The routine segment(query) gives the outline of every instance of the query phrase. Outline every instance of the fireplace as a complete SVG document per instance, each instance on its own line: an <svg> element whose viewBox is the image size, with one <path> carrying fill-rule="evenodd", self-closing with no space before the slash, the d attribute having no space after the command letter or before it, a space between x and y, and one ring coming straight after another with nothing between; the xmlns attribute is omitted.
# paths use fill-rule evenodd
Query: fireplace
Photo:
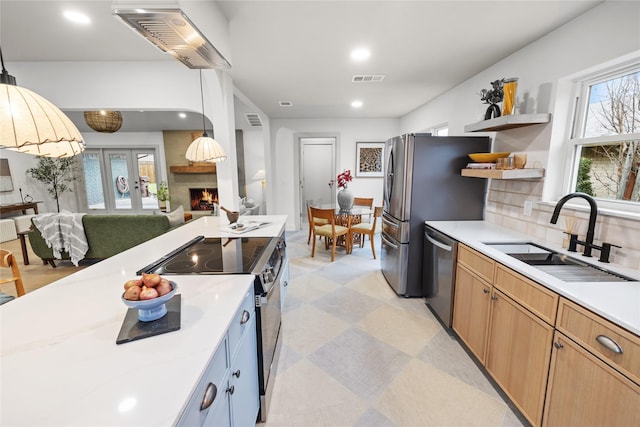
<svg viewBox="0 0 640 427"><path fill-rule="evenodd" d="M190 188L190 202L191 210L194 211L200 210L205 211L214 211L214 204L218 204L218 193L217 188Z"/></svg>

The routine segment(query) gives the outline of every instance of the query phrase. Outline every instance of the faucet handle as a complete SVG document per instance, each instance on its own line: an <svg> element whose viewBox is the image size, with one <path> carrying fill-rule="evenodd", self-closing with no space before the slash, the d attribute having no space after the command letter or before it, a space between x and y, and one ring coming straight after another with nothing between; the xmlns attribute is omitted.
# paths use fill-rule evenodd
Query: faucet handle
<svg viewBox="0 0 640 427"><path fill-rule="evenodd" d="M562 232L570 237L568 251L573 252L577 252L577 244L582 242L578 242L578 235L567 232Z"/></svg>
<svg viewBox="0 0 640 427"><path fill-rule="evenodd" d="M600 262L609 263L609 258L612 245L614 247L621 248L621 246L603 242L600 251L600 256L599 260Z"/></svg>

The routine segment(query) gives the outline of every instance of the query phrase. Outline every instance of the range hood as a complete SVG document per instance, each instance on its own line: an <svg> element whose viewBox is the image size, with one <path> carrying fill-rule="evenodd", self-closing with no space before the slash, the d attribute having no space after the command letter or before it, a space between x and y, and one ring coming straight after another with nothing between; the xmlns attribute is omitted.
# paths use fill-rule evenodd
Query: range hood
<svg viewBox="0 0 640 427"><path fill-rule="evenodd" d="M169 53L188 67L192 69L225 68L230 68L231 64L206 38L180 9L115 9L114 13L141 35L163 51Z"/></svg>

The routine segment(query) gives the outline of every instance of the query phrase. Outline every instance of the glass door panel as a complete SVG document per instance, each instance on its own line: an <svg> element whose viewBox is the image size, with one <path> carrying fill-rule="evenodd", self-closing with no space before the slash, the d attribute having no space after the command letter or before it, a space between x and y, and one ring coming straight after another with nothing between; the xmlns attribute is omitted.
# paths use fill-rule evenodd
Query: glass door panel
<svg viewBox="0 0 640 427"><path fill-rule="evenodd" d="M116 210L129 210L133 208L132 204L131 193L129 186L129 160L126 153L110 153L108 156L108 163L111 174L111 184L113 199L113 205Z"/></svg>
<svg viewBox="0 0 640 427"><path fill-rule="evenodd" d="M86 195L88 208L91 210L103 210L106 208L105 201L105 195L103 185L102 160L100 152L91 152L87 149L83 154L83 167Z"/></svg>
<svg viewBox="0 0 640 427"><path fill-rule="evenodd" d="M136 154L137 162L137 174L138 180L135 184L140 195L142 210L150 209L153 210L158 208L157 190L158 184L156 177L156 166L154 153L150 152L139 152Z"/></svg>

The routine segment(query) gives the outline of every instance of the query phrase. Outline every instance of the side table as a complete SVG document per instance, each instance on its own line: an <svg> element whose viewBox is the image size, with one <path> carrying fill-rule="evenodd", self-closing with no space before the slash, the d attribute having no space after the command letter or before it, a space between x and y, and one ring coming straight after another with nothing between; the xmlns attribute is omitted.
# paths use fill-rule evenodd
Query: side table
<svg viewBox="0 0 640 427"><path fill-rule="evenodd" d="M29 265L28 253L26 245L25 237L29 232L29 230L25 231L22 231L17 233L18 237L20 241L21 248L24 265Z"/></svg>

